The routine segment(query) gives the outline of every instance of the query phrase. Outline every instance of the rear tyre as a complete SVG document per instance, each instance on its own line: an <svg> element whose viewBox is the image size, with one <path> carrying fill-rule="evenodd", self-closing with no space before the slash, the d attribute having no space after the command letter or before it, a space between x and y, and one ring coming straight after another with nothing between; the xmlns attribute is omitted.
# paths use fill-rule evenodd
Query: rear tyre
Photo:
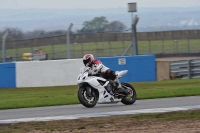
<svg viewBox="0 0 200 133"><path fill-rule="evenodd" d="M137 95L135 90L133 86L127 83L121 83L124 90L125 88L130 94L127 96L122 98L121 102L126 105L133 105L131 104L135 103L136 99L137 99Z"/></svg>
<svg viewBox="0 0 200 133"><path fill-rule="evenodd" d="M94 90L92 88L91 94L92 92L92 96L90 97L87 95L86 91L86 87L80 87L78 91L78 98L81 104L88 108L91 108L95 106L97 102L97 95L96 95Z"/></svg>

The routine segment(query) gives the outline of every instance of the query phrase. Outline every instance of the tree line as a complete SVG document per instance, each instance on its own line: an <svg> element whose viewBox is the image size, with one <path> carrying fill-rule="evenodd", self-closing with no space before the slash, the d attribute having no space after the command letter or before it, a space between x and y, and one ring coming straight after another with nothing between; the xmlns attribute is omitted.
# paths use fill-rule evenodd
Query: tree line
<svg viewBox="0 0 200 133"><path fill-rule="evenodd" d="M126 26L121 22L117 21L113 21L109 22L106 17L102 16L100 17L96 17L91 20L83 22L82 26L83 26L82 28L77 30L78 31L74 31L71 33L81 33L79 34L85 33L89 33L106 32L123 32L126 28ZM44 31L46 30L37 30L25 32L17 28L8 28L0 32L0 36L2 39L2 37L7 30L9 30L9 34L8 39L11 40L25 39L34 38L46 37L53 36L57 36L66 34L66 31L64 30Z"/></svg>

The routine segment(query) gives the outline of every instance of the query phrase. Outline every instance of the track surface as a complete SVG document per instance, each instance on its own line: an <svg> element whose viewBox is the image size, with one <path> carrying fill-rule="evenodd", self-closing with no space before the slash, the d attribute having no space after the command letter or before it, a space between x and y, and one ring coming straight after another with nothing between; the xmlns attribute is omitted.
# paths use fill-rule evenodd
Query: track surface
<svg viewBox="0 0 200 133"><path fill-rule="evenodd" d="M107 112L118 111L122 111L135 110L144 109L163 108L172 107L189 106L200 105L200 96L194 96L190 97L186 97L170 98L155 99L143 100L137 100L135 104L127 106L122 104L123 103L113 104L98 104L93 108L86 108L79 104L80 105L72 105L60 106L42 107L34 108L14 109L4 110L0 110L0 120L14 119L25 118L42 117L57 116L81 114L96 113Z"/></svg>

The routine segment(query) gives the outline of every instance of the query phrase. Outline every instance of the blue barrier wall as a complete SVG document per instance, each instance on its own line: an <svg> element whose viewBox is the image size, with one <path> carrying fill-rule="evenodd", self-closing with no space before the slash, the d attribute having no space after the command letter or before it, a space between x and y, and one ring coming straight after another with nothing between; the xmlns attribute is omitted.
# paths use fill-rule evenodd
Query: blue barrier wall
<svg viewBox="0 0 200 133"><path fill-rule="evenodd" d="M103 64L115 71L126 70L130 71L120 79L120 81L125 82L135 82L152 81L156 81L156 69L155 56L153 55L140 55L138 56L124 56L112 57L108 57L96 58L100 60L101 60ZM24 76L25 74L26 78L22 80L19 82L26 83L27 83L25 79L30 78L30 74L33 78L33 73L29 73L27 76L27 72L23 72L26 70L27 71L31 68L29 67L25 67L26 63L22 63L21 65L17 65L14 63L1 63L0 66L0 88L16 88L16 81L19 81L19 78ZM48 61L53 64L51 69L48 69L47 73L54 71L57 69L61 70L62 68L62 71L58 71L62 73L67 73L67 71L65 72L66 68L68 65L67 63L63 63L61 64L66 64L62 67L56 63L51 61ZM76 73L80 73L79 72L79 64L81 68L82 64L81 61L83 60L81 59L74 61L79 63L78 64L76 69L72 68ZM62 80L66 81L68 74L58 77L62 79ZM46 62L37 62L41 64L36 66L44 67L40 65L42 64L48 65L48 63ZM53 75L49 76L48 74L43 74L48 78L55 75L56 74L52 73ZM57 85L64 85L59 82L58 81L57 83L55 79L55 83ZM75 83L77 78L73 78L73 83ZM25 86L21 86L24 87L30 87L30 84ZM30 69L37 69L39 68L34 67ZM31 84L32 85L31 87L35 87L35 86ZM34 83L38 83L35 80ZM15 78L18 77L18 79ZM33 72L35 71L30 71Z"/></svg>
<svg viewBox="0 0 200 133"><path fill-rule="evenodd" d="M110 68L115 71L126 70L128 70L128 73L122 77L120 81L123 82L135 82L152 81L156 81L156 70L155 55L140 55L136 56L126 56L112 57L108 57L96 58L98 59L106 66Z"/></svg>
<svg viewBox="0 0 200 133"><path fill-rule="evenodd" d="M16 88L16 68L15 63L1 63L0 66L0 88Z"/></svg>

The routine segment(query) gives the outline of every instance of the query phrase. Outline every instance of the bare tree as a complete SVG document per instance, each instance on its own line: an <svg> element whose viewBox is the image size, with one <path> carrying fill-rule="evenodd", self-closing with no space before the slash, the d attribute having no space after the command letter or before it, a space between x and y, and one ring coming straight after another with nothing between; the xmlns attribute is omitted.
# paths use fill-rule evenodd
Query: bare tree
<svg viewBox="0 0 200 133"><path fill-rule="evenodd" d="M24 34L20 29L14 28L8 28L4 30L3 33L3 34L8 30L9 32L9 36L7 37L11 40L22 39L24 38Z"/></svg>

